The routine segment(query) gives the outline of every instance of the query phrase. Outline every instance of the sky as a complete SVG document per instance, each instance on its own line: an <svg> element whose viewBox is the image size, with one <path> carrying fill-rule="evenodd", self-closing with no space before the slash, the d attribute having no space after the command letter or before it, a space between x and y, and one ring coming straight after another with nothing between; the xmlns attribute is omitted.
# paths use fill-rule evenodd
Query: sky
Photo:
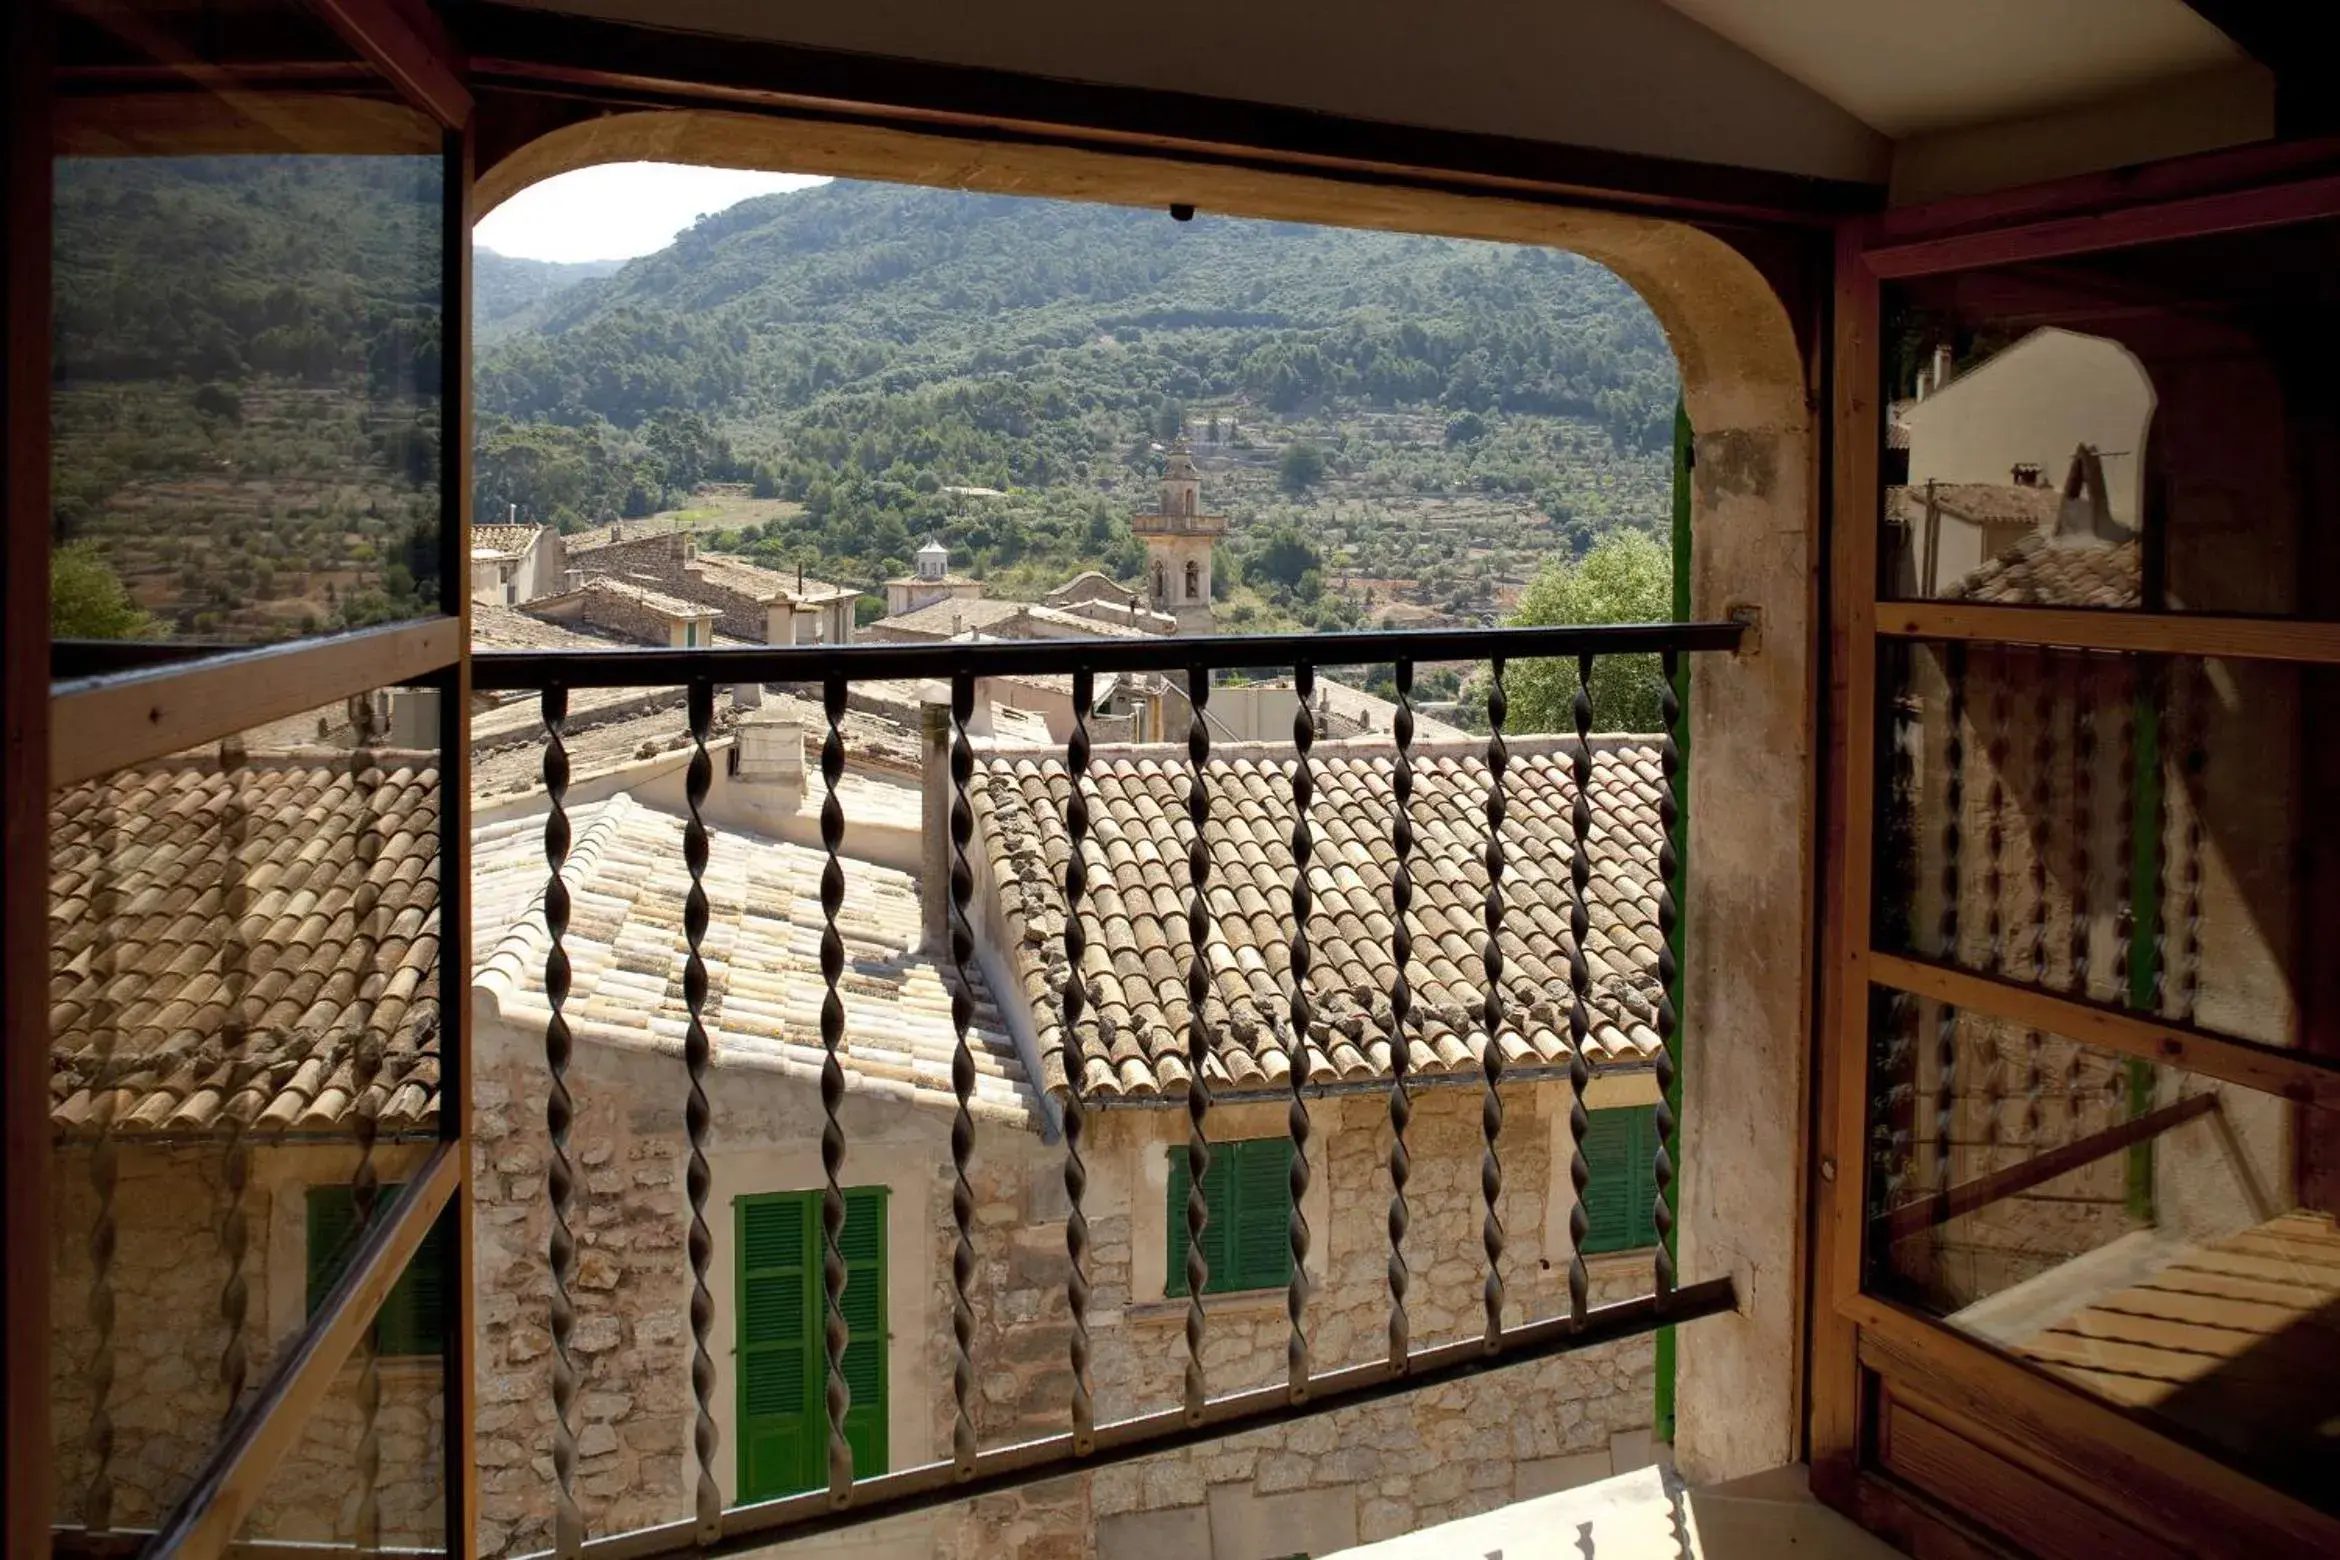
<svg viewBox="0 0 2340 1560"><path fill-rule="evenodd" d="M828 182L823 177L651 163L602 165L559 175L520 192L475 224L475 243L506 256L555 262L629 258L658 251L701 215L718 212L748 198Z"/></svg>

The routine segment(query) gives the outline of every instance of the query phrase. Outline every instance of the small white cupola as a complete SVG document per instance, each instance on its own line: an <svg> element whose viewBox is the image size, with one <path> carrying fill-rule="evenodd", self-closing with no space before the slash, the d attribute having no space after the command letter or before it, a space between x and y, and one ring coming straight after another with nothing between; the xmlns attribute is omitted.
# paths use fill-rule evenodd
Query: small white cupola
<svg viewBox="0 0 2340 1560"><path fill-rule="evenodd" d="M917 577L922 580L939 581L947 577L949 556L948 549L938 538L932 536L918 549L915 556Z"/></svg>

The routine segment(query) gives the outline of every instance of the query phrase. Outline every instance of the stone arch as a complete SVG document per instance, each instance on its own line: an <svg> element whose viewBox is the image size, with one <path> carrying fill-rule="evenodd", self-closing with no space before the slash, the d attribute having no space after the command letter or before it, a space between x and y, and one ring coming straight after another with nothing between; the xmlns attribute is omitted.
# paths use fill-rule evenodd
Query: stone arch
<svg viewBox="0 0 2340 1560"><path fill-rule="evenodd" d="M1461 193L1098 148L996 141L881 125L816 122L720 110L670 109L604 114L540 134L483 163L475 188L476 215L545 177L603 163L650 160L804 173L1155 208L1184 203L1214 214L1554 246L1606 265L1645 299L1673 347L1696 440L1690 603L1701 620L1749 610L1760 625L1741 654L1692 661L1690 814L1697 822L1685 916L1684 1091L1678 1269L1686 1281L1730 1274L1738 1285L1740 1312L1679 1328L1676 1463L1693 1480L1727 1479L1793 1461L1801 1448L1805 1197L1816 840L1819 509L1818 442L1805 355L1784 300L1748 257L1714 234L1669 217Z"/></svg>

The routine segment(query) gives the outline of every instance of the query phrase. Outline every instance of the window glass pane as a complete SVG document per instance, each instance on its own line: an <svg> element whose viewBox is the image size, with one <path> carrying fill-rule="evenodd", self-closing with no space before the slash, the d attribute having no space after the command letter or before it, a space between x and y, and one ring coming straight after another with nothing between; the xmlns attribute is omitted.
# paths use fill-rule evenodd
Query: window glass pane
<svg viewBox="0 0 2340 1560"><path fill-rule="evenodd" d="M439 128L402 104L303 8L283 5L188 6L156 2L60 12L52 362L54 634L59 638L243 645L433 614L439 610L445 156Z"/></svg>
<svg viewBox="0 0 2340 1560"><path fill-rule="evenodd" d="M2270 614L2330 619L2340 612L2331 528L2314 523L2340 488L2340 401L2331 386L2331 344L2340 327L2340 221L2324 221L1907 281L1886 287L1886 491L1880 552L1883 596L2067 607Z"/></svg>
<svg viewBox="0 0 2340 1560"><path fill-rule="evenodd" d="M1867 1252L1869 1288L1920 1310L2329 1510L2340 1508L2329 1474L2340 1385L2340 1188L2312 1168L2340 1143L2340 1116L1976 1013L1879 987L1872 993Z"/></svg>
<svg viewBox="0 0 2340 1560"><path fill-rule="evenodd" d="M71 787L51 798L51 1103L55 1145L52 1387L60 1521L114 1530L150 1527L170 1510L235 1413L255 1396L309 1318L311 1196L321 1189L351 1211L367 1172L382 1211L436 1147L438 1128L439 771L434 693L392 688Z"/></svg>
<svg viewBox="0 0 2340 1560"><path fill-rule="evenodd" d="M361 1351L345 1364L279 1464L238 1538L245 1542L332 1545L345 1554L377 1556L433 1555L446 1552L446 1464L443 1436L446 1370L439 1356L369 1357Z"/></svg>
<svg viewBox="0 0 2340 1560"><path fill-rule="evenodd" d="M2340 678L2325 670L2268 662L1890 640L1881 642L1875 945L2096 1002L2116 1003L2261 1044L2322 1046L2336 992L2330 959L2319 957L2340 915L2340 886L2312 818L2323 816L2340 776Z"/></svg>

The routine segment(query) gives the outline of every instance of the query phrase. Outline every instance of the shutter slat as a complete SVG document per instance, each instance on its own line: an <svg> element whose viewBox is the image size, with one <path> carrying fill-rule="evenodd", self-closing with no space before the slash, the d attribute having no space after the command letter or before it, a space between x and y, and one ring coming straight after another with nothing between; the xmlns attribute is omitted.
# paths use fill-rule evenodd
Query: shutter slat
<svg viewBox="0 0 2340 1560"><path fill-rule="evenodd" d="M851 1396L844 1427L857 1479L875 1476L888 1469L889 1336L887 1327L886 1188L868 1187L845 1190L846 1218L839 1236L839 1249L846 1262L847 1282L839 1307L849 1334L841 1373Z"/></svg>
<svg viewBox="0 0 2340 1560"><path fill-rule="evenodd" d="M818 1410L812 1258L813 1193L783 1193L737 1199L735 1206L739 1240L738 1475L742 1501L770 1499L814 1487L822 1479Z"/></svg>
<svg viewBox="0 0 2340 1560"><path fill-rule="evenodd" d="M1290 1175L1293 1146L1288 1138L1246 1140L1233 1158L1232 1279L1231 1288L1254 1289L1286 1286L1290 1279Z"/></svg>

